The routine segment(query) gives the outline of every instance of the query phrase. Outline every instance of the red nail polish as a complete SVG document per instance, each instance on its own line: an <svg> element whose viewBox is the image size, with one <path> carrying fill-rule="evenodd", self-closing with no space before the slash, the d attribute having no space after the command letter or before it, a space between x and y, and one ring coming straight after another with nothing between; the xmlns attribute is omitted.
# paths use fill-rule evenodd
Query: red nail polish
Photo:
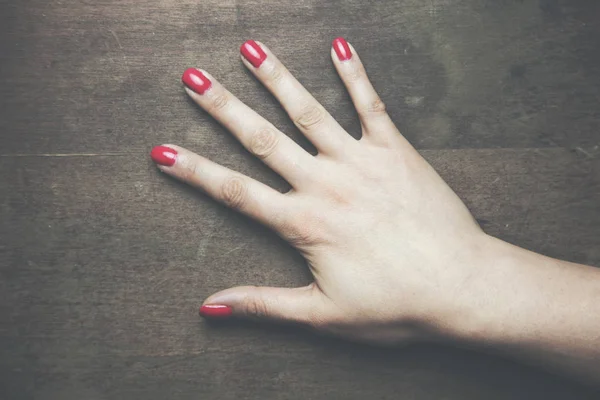
<svg viewBox="0 0 600 400"><path fill-rule="evenodd" d="M226 318L232 315L232 308L228 306L224 305L204 305L200 307L199 313L202 317L213 318Z"/></svg>
<svg viewBox="0 0 600 400"><path fill-rule="evenodd" d="M158 164L165 166L171 166L176 162L177 153L175 150L165 146L155 146L152 150L150 155L153 161Z"/></svg>
<svg viewBox="0 0 600 400"><path fill-rule="evenodd" d="M254 40L249 40L244 42L240 48L241 53L256 69L263 63L267 56L266 54Z"/></svg>
<svg viewBox="0 0 600 400"><path fill-rule="evenodd" d="M200 71L196 69L192 68L188 68L184 73L182 77L182 82L190 89L199 94L204 94L212 86L212 82Z"/></svg>
<svg viewBox="0 0 600 400"><path fill-rule="evenodd" d="M340 61L346 61L352 58L352 53L348 44L344 38L340 37L337 38L332 41L332 45Z"/></svg>

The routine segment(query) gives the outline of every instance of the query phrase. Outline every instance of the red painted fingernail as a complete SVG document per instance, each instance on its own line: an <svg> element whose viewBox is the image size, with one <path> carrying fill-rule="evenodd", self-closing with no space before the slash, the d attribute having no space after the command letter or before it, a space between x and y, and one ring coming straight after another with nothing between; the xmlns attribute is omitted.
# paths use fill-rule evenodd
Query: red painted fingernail
<svg viewBox="0 0 600 400"><path fill-rule="evenodd" d="M190 89L199 94L203 94L212 86L212 82L200 71L196 69L192 68L188 68L184 73L182 77L182 82Z"/></svg>
<svg viewBox="0 0 600 400"><path fill-rule="evenodd" d="M352 58L352 53L348 44L344 38L340 37L337 38L332 41L332 45L340 61L346 61Z"/></svg>
<svg viewBox="0 0 600 400"><path fill-rule="evenodd" d="M177 155L177 151L171 148L164 146L155 146L152 150L150 155L153 161L158 164L165 166L171 166L175 163Z"/></svg>
<svg viewBox="0 0 600 400"><path fill-rule="evenodd" d="M267 56L266 54L254 40L249 40L244 42L240 48L241 53L256 69L263 63Z"/></svg>
<svg viewBox="0 0 600 400"><path fill-rule="evenodd" d="M204 305L200 307L199 313L202 317L213 318L226 318L232 315L232 308L228 306L224 305Z"/></svg>

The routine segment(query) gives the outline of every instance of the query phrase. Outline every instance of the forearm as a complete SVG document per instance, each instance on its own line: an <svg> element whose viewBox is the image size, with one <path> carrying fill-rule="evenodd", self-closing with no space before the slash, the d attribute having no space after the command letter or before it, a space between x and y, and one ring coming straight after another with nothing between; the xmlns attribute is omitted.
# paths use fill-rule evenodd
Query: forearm
<svg viewBox="0 0 600 400"><path fill-rule="evenodd" d="M468 295L461 299L466 311L466 319L456 324L459 328L453 334L459 344L480 347L580 379L600 383L600 269L557 260L519 248L493 238L486 252L487 265L466 286Z"/></svg>

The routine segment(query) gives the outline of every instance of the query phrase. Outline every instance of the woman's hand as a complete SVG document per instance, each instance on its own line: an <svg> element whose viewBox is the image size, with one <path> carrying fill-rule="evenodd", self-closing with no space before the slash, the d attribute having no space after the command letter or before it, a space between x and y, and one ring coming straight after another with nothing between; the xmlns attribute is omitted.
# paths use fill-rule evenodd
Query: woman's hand
<svg viewBox="0 0 600 400"><path fill-rule="evenodd" d="M351 339L378 344L392 344L416 340L452 340L455 344L483 347L592 382L600 382L600 269L556 260L521 249L484 234L457 196L396 129L370 83L356 51L340 38L333 41L332 59L355 104L364 131L358 142L345 132L263 44L247 41L242 47L243 62L281 103L297 126L316 147L319 155L312 156L231 94L206 72L189 68L182 77L190 96L228 129L253 153L288 181L293 189L284 195L252 179L218 165L194 153L172 144L153 148L152 157L162 171L199 188L221 202L269 226L304 254L314 277L314 284L301 288L237 287L211 295L199 311L206 317L238 316L291 322Z"/></svg>
<svg viewBox="0 0 600 400"><path fill-rule="evenodd" d="M243 62L280 102L296 125L317 148L319 155L313 156L226 90L215 78L204 71L189 68L182 77L187 91L193 100L227 128L246 148L289 182L293 189L284 195L255 180L218 165L199 155L175 145L157 146L151 156L162 171L201 189L214 198L268 226L298 249L306 259L314 277L314 284L300 288L236 287L214 294L205 301L200 314L209 317L240 316L293 322L352 339L380 343L395 343L411 339L433 338L449 329L462 313L461 299L468 295L468 284L478 275L480 254L489 241L458 197L398 131L369 81L356 51L341 38L334 40L331 55L335 66L351 96L361 121L363 134L359 141L351 137L290 73L265 45L249 40L241 48Z"/></svg>

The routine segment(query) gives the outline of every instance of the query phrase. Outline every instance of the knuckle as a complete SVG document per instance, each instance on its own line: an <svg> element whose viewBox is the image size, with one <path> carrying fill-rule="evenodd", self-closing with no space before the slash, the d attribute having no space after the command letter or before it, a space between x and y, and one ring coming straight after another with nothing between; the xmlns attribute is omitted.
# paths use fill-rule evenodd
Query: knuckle
<svg viewBox="0 0 600 400"><path fill-rule="evenodd" d="M261 159L264 159L273 154L278 144L279 139L277 135L273 128L268 127L264 127L255 132L251 138L249 145L249 149L252 154Z"/></svg>
<svg viewBox="0 0 600 400"><path fill-rule="evenodd" d="M259 297L248 299L245 305L245 311L248 317L260 319L268 315L267 307L265 302Z"/></svg>
<svg viewBox="0 0 600 400"><path fill-rule="evenodd" d="M362 110L361 115L365 117L367 117L375 115L382 115L386 113L386 107L385 103L380 99L382 98L377 97L376 99L372 101Z"/></svg>
<svg viewBox="0 0 600 400"><path fill-rule="evenodd" d="M216 111L221 110L228 106L230 102L230 97L228 93L226 92L216 94L212 100L212 107L213 111Z"/></svg>
<svg viewBox="0 0 600 400"><path fill-rule="evenodd" d="M182 179L187 182L191 181L200 174L200 166L198 162L196 162L189 157L180 157L179 164L181 169Z"/></svg>
<svg viewBox="0 0 600 400"><path fill-rule="evenodd" d="M323 242L325 240L319 232L322 230L321 223L316 216L309 212L303 212L286 220L284 224L280 227L280 231L292 246L302 248L313 246Z"/></svg>
<svg viewBox="0 0 600 400"><path fill-rule="evenodd" d="M246 200L247 194L247 186L243 179L239 177L233 177L227 179L221 188L221 197L223 202L227 205L232 208L241 208Z"/></svg>
<svg viewBox="0 0 600 400"><path fill-rule="evenodd" d="M386 111L386 107L385 103L378 96L375 100L370 103L368 107L368 111L372 113L385 113Z"/></svg>
<svg viewBox="0 0 600 400"><path fill-rule="evenodd" d="M296 124L302 128L308 130L313 129L317 127L322 124L325 120L325 112L321 108L316 106L312 106L304 110L300 116L295 120Z"/></svg>

